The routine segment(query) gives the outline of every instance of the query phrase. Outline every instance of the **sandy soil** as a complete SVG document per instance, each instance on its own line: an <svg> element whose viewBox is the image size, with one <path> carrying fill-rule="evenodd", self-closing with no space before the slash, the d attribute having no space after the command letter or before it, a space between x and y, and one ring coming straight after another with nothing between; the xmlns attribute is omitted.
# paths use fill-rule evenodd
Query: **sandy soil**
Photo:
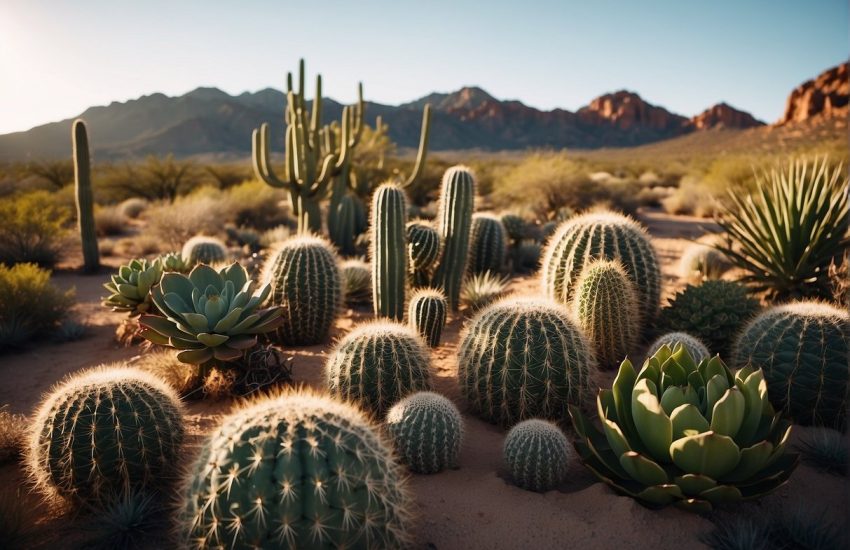
<svg viewBox="0 0 850 550"><path fill-rule="evenodd" d="M432 355L436 390L453 399L465 414L466 434L458 469L430 476L412 475L410 481L416 500L418 518L416 547L446 549L482 548L495 549L534 548L611 548L624 543L640 548L700 548L699 536L712 528L707 519L675 509L651 510L595 481L591 474L578 463L571 470L568 480L555 490L541 495L511 486L501 460L504 431L467 414L456 383L456 346L464 318L462 313L447 324L442 345ZM41 395L63 376L100 363L130 359L139 353L138 348L120 348L112 337L122 315L109 312L99 304L106 275L86 277L70 272L57 272L54 280L63 287L76 287L79 315L92 327L90 337L77 342L33 348L14 355L0 356L0 404L8 403L13 411L31 413ZM763 514L768 508L798 506L825 508L832 519L847 521L848 484L845 478L828 475L801 464L788 485L757 503L740 506L733 513ZM27 548L64 547L78 536L76 528L81 520L72 515L58 515L41 504L37 495L30 494L20 467L15 463L0 467L0 497L18 498L28 536ZM677 276L677 262L685 246L712 225L704 220L647 212L642 217L650 230L663 265L666 297L684 285ZM231 402L189 402L189 437L187 457L202 438L235 403ZM330 345L293 349L295 381L316 387L322 387L322 368ZM371 316L367 310L347 310L336 323L333 339L341 337L356 323ZM526 293L537 292L537 281L532 277L514 279L511 290Z"/></svg>

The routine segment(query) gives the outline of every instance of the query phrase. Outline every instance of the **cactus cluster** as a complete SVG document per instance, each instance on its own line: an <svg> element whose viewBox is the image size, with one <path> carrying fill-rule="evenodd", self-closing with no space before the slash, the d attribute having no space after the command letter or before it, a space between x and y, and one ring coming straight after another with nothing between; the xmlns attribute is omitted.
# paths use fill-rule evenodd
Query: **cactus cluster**
<svg viewBox="0 0 850 550"><path fill-rule="evenodd" d="M428 348L416 332L405 325L393 322L379 321L358 326L339 342L331 353L325 366L325 380L331 394L346 399L353 399L380 418L392 405L404 396L417 391L430 389L431 383L429 368L430 356Z"/></svg>
<svg viewBox="0 0 850 550"><path fill-rule="evenodd" d="M438 229L443 245L442 255L433 278L433 286L443 289L453 311L457 311L460 303L460 293L467 262L474 204L475 187L473 174L467 167L455 166L446 171L442 180L440 193L438 219Z"/></svg>
<svg viewBox="0 0 850 550"><path fill-rule="evenodd" d="M567 404L582 404L588 396L597 366L592 351L580 329L563 306L542 298L509 298L493 304L480 312L470 322L461 340L458 363L458 376L462 391L473 411L486 420L506 425L535 416L556 419L565 417Z"/></svg>
<svg viewBox="0 0 850 550"><path fill-rule="evenodd" d="M554 488L565 479L575 454L562 430L553 423L539 419L529 419L518 423L508 432L504 444L503 455L514 482L521 488L538 492L544 492Z"/></svg>
<svg viewBox="0 0 850 550"><path fill-rule="evenodd" d="M406 206L404 191L398 186L392 183L385 183L378 188L373 195L371 213L371 246L370 253L372 268L373 307L375 315L399 321L403 320L405 311L405 299L407 280Z"/></svg>
<svg viewBox="0 0 850 550"><path fill-rule="evenodd" d="M394 444L396 451L413 472L424 474L432 474L456 466L463 438L463 420L456 406L447 398L439 394L431 392L417 392L406 397L397 403L388 411L385 424L388 433Z"/></svg>
<svg viewBox="0 0 850 550"><path fill-rule="evenodd" d="M75 177L75 193L78 227L81 239L84 264L84 270L87 274L99 271L100 264L94 213L94 204L90 171L90 160L87 129L83 120L78 119L73 122L72 132L74 173Z"/></svg>
<svg viewBox="0 0 850 550"><path fill-rule="evenodd" d="M406 230L409 269L414 286L427 286L432 269L439 258L441 248L440 235L427 221L415 220L408 223Z"/></svg>
<svg viewBox="0 0 850 550"><path fill-rule="evenodd" d="M431 348L439 346L442 330L446 322L447 312L447 301L441 291L434 289L427 288L416 291L410 300L408 311L409 324L419 333Z"/></svg>
<svg viewBox="0 0 850 550"><path fill-rule="evenodd" d="M507 241L506 232L499 218L493 215L480 213L473 216L472 224L469 262L468 271L474 274L481 274L487 272L498 273L503 270L505 263Z"/></svg>
<svg viewBox="0 0 850 550"><path fill-rule="evenodd" d="M36 485L45 496L89 504L97 504L129 495L132 490L154 490L171 477L174 466L178 459L184 431L182 407L176 394L160 379L140 370L110 366L105 366L80 373L53 388L39 407L32 424L28 452L28 467Z"/></svg>
<svg viewBox="0 0 850 550"><path fill-rule="evenodd" d="M128 312L131 318L151 311L152 305L150 289L159 282L163 272L163 267L160 260L149 261L145 259L135 259L119 268L118 273L111 276L111 281L103 285L111 294L103 299L103 305L110 307L115 311ZM155 306L152 312L156 312Z"/></svg>
<svg viewBox="0 0 850 550"><path fill-rule="evenodd" d="M203 263L209 265L218 264L227 261L227 249L224 243L219 239L212 237L199 235L189 239L184 245L182 249L181 256L188 264L193 266L199 263Z"/></svg>
<svg viewBox="0 0 850 550"><path fill-rule="evenodd" d="M663 346L667 346L671 349L675 348L677 344L681 344L688 352L694 360L698 363L711 357L711 353L704 343L697 338L685 332L669 332L657 338L648 348L647 356L652 356Z"/></svg>
<svg viewBox="0 0 850 550"><path fill-rule="evenodd" d="M391 447L363 414L352 406L302 391L263 398L227 416L206 440L199 455L185 477L181 503L177 513L177 531L181 547L202 548L399 548L409 546L411 531L411 501L402 471L393 459Z"/></svg>
<svg viewBox="0 0 850 550"><path fill-rule="evenodd" d="M784 411L799 424L815 424L844 427L850 386L850 313L824 303L812 302L797 302L772 307L750 321L735 341L734 362L741 367L749 365L763 370L771 402L776 408Z"/></svg>
<svg viewBox="0 0 850 550"><path fill-rule="evenodd" d="M264 267L263 280L271 285L270 303L283 307L283 323L276 333L277 339L285 345L312 345L324 342L328 337L339 308L342 297L342 282L337 258L330 244L319 236L301 235L282 242L270 255Z"/></svg>

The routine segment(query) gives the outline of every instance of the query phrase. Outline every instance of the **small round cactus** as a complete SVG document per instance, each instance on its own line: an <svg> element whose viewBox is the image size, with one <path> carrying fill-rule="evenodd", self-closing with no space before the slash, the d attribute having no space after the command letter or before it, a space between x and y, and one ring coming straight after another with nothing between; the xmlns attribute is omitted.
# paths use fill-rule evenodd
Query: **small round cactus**
<svg viewBox="0 0 850 550"><path fill-rule="evenodd" d="M412 277L412 281L415 286L427 285L430 273L439 258L441 248L439 233L427 221L415 220L407 224L406 231L409 269Z"/></svg>
<svg viewBox="0 0 850 550"><path fill-rule="evenodd" d="M219 239L212 237L199 235L189 239L184 245L181 254L182 258L191 265L202 263L210 265L227 262L227 250L225 244Z"/></svg>
<svg viewBox="0 0 850 550"><path fill-rule="evenodd" d="M410 300L408 315L409 323L425 340L431 348L439 346L443 327L446 323L447 309L447 302L443 293L435 289L426 288L416 291Z"/></svg>
<svg viewBox="0 0 850 550"><path fill-rule="evenodd" d="M159 378L136 369L107 365L77 374L54 388L38 408L31 430L28 453L28 467L37 487L48 497L95 504L126 496L133 490L152 490L170 478L178 457L184 432L182 406L174 391Z"/></svg>
<svg viewBox="0 0 850 550"><path fill-rule="evenodd" d="M500 220L506 232L509 239L518 242L527 237L527 226L523 218L516 214L506 213L501 216Z"/></svg>
<svg viewBox="0 0 850 550"><path fill-rule="evenodd" d="M559 419L566 417L568 404L580 405L590 396L591 380L596 371L596 363L591 349L580 329L564 307L544 298L509 298L496 302L479 312L470 322L461 340L458 363L458 376L462 391L473 411L486 420L508 426L522 419L538 416Z"/></svg>
<svg viewBox="0 0 850 550"><path fill-rule="evenodd" d="M439 394L431 392L417 392L406 397L394 405L388 412L385 423L388 434L394 442L397 452L414 473L431 474L456 466L463 438L463 423L461 415L456 406L447 398Z"/></svg>
<svg viewBox="0 0 850 550"><path fill-rule="evenodd" d="M647 351L647 357L653 356L662 346L667 345L672 351L677 343L682 344L687 350L697 364L711 357L711 353L704 343L697 338L685 332L669 332L657 338L649 347Z"/></svg>
<svg viewBox="0 0 850 550"><path fill-rule="evenodd" d="M524 489L539 492L544 492L554 488L565 479L574 456L574 452L562 430L550 422L538 419L529 419L515 425L507 434L504 445L504 460L510 471L515 484Z"/></svg>
<svg viewBox="0 0 850 550"><path fill-rule="evenodd" d="M340 265L340 269L341 279L343 283L344 297L345 302L350 305L371 304L372 300L372 277L370 264L358 259L344 260Z"/></svg>
<svg viewBox="0 0 850 550"><path fill-rule="evenodd" d="M487 214L473 214L468 272L475 274L479 274L487 272L498 273L503 270L505 263L507 240L505 229L498 217Z"/></svg>
<svg viewBox="0 0 850 550"><path fill-rule="evenodd" d="M429 365L430 358L428 348L414 329L398 323L386 321L376 321L357 327L339 342L328 358L325 368L325 378L330 394L359 402L363 407L380 417L397 401L410 393L431 388Z"/></svg>
<svg viewBox="0 0 850 550"><path fill-rule="evenodd" d="M735 341L733 357L735 365L739 367L750 365L763 370L770 401L776 409L785 411L797 423L844 427L850 383L850 313L827 304L815 302L797 302L770 308L749 322Z"/></svg>
<svg viewBox="0 0 850 550"><path fill-rule="evenodd" d="M264 267L263 280L270 284L272 289L269 302L274 305L282 306L284 323L277 331L277 339L285 345L312 345L324 342L328 337L339 308L342 297L342 282L337 258L330 244L322 238L310 235L302 235L285 240L270 255Z"/></svg>
<svg viewBox="0 0 850 550"><path fill-rule="evenodd" d="M391 447L363 414L353 406L301 391L263 398L227 416L207 439L198 457L187 473L181 494L184 499L177 512L178 542L182 547L203 548L219 547L236 548L403 548L410 543L411 504L402 470L393 460Z"/></svg>

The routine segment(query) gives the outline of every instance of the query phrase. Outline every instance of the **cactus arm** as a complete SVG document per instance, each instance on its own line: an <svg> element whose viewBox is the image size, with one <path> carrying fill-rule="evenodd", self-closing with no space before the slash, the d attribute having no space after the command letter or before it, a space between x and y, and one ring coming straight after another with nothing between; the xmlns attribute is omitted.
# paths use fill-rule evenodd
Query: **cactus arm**
<svg viewBox="0 0 850 550"><path fill-rule="evenodd" d="M408 187L416 182L422 174L426 160L430 130L431 110L430 104L426 104L424 109L420 139L416 162L413 171L404 183L404 187Z"/></svg>
<svg viewBox="0 0 850 550"><path fill-rule="evenodd" d="M78 225L81 237L84 262L84 272L89 273L97 272L100 266L99 253L94 216L93 201L90 172L90 161L88 139L85 123L80 119L76 119L73 124L72 132L75 184Z"/></svg>
<svg viewBox="0 0 850 550"><path fill-rule="evenodd" d="M312 106L310 125L311 146L316 149L319 149L320 141L320 135L322 128L321 124L322 98L322 82L321 75L317 75L316 82L316 91Z"/></svg>
<svg viewBox="0 0 850 550"><path fill-rule="evenodd" d="M252 155L254 172L256 176L268 185L277 188L285 188L287 185L287 181L281 179L274 173L270 159L269 128L267 123L263 123L259 129L255 129L252 134Z"/></svg>

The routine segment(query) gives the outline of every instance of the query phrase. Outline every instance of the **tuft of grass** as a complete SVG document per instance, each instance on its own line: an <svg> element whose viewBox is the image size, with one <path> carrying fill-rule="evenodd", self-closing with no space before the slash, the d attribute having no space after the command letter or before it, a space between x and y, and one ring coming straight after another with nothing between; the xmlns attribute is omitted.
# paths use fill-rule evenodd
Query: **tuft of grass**
<svg viewBox="0 0 850 550"><path fill-rule="evenodd" d="M714 529L700 538L703 543L716 550L770 550L776 548L771 538L772 532L771 525L763 520L755 517L725 515L714 523Z"/></svg>
<svg viewBox="0 0 850 550"><path fill-rule="evenodd" d="M86 338L89 333L89 328L87 324L71 319L66 319L60 323L54 335L54 340L61 343L77 341Z"/></svg>
<svg viewBox="0 0 850 550"><path fill-rule="evenodd" d="M0 464L14 459L18 457L22 454L25 444L27 428L27 420L24 415L11 413L8 409L8 405L4 405L0 410Z"/></svg>
<svg viewBox="0 0 850 550"><path fill-rule="evenodd" d="M509 281L509 277L491 274L489 271L482 274L477 274L469 276L465 279L461 291L461 301L470 307L472 311L476 311L488 305L505 294Z"/></svg>
<svg viewBox="0 0 850 550"><path fill-rule="evenodd" d="M792 548L797 548L805 550L831 550L841 548L847 548L848 541L840 526L827 518L824 510L813 509L807 506L798 505L781 514L776 524L775 540L783 542Z"/></svg>
<svg viewBox="0 0 850 550"><path fill-rule="evenodd" d="M798 445L804 461L818 469L837 475L847 476L850 465L850 449L844 436L841 432L827 428L811 428Z"/></svg>
<svg viewBox="0 0 850 550"><path fill-rule="evenodd" d="M168 384L180 395L185 397L197 389L198 385L197 374L197 369L192 365L180 362L176 356L176 352L166 349L158 349L143 355L133 361L133 365L158 377Z"/></svg>
<svg viewBox="0 0 850 550"><path fill-rule="evenodd" d="M98 549L134 549L164 547L165 540L161 533L166 530L167 522L164 508L153 494L135 492L108 503L98 510L84 528L91 534L85 544L85 548Z"/></svg>
<svg viewBox="0 0 850 550"><path fill-rule="evenodd" d="M0 541L5 549L24 548L28 548L25 544L26 533L24 527L23 509L21 505L21 488L18 488L14 491L6 491L0 492Z"/></svg>

